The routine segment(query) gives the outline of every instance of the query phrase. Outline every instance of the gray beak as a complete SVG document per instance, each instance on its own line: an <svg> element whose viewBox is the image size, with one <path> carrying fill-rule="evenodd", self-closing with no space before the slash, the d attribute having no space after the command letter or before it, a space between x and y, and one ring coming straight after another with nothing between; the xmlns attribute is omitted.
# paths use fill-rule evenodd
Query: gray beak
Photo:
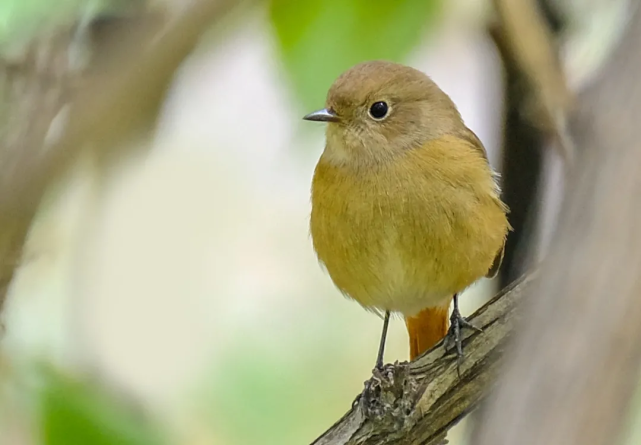
<svg viewBox="0 0 641 445"><path fill-rule="evenodd" d="M333 110L329 109L322 109L317 111L310 113L303 117L304 120L312 121L325 122L337 122L340 120L337 114Z"/></svg>

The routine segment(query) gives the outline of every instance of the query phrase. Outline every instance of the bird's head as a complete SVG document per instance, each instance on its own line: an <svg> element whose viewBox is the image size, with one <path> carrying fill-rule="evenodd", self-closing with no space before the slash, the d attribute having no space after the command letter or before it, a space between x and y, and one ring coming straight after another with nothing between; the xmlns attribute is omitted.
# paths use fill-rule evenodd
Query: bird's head
<svg viewBox="0 0 641 445"><path fill-rule="evenodd" d="M406 150L418 148L430 140L455 132L463 125L460 115L451 99L425 74L413 68L386 61L371 61L356 65L338 77L328 92L325 108L306 115L304 120L328 122L326 147L324 156L330 161L341 164L350 163L367 164L386 161Z"/></svg>

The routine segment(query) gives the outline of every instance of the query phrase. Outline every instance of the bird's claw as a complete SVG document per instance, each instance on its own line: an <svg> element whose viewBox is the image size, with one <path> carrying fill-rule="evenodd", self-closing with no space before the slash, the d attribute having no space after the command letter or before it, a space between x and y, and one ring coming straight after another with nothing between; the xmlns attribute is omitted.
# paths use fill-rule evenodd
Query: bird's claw
<svg viewBox="0 0 641 445"><path fill-rule="evenodd" d="M457 372L460 378L460 368L463 361L464 355L462 344L461 331L464 329L469 329L482 334L483 331L466 320L456 308L450 318L450 327L444 341L444 347L447 353L455 346L457 357Z"/></svg>

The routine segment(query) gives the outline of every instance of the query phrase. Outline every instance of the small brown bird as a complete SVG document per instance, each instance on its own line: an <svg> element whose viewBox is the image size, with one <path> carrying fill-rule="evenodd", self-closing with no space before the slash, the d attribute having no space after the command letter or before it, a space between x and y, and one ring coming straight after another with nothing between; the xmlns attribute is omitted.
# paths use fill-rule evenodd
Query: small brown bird
<svg viewBox="0 0 641 445"><path fill-rule="evenodd" d="M315 251L337 287L364 307L385 317L376 366L381 368L390 311L404 315L409 335L411 360L433 346L448 333L449 304L454 300L448 339L455 343L460 363L462 355L460 330L466 327L476 329L461 317L458 306L458 294L482 276L493 276L499 267L509 226L498 186L481 142L465 125L454 103L428 76L413 68L385 61L372 61L357 65L340 76L330 88L324 109L308 114L306 120L327 122L326 145L315 170L312 186L311 232Z"/></svg>

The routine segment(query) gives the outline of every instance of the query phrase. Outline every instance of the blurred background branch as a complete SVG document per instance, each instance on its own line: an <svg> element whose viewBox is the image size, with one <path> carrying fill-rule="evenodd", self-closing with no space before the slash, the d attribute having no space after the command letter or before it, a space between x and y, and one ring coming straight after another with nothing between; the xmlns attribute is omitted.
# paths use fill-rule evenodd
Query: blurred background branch
<svg viewBox="0 0 641 445"><path fill-rule="evenodd" d="M570 164L574 156L572 143L567 132L567 122L572 103L572 94L568 88L559 58L557 47L554 37L553 30L536 0L493 0L498 18L492 33L494 38L506 64L516 67L524 78L528 87L523 92L526 106L520 111L528 116L532 123L554 140L554 146L566 164Z"/></svg>
<svg viewBox="0 0 641 445"><path fill-rule="evenodd" d="M169 83L178 67L193 50L202 34L209 29L212 23L238 2L224 0L194 1L177 16L163 26L160 16L137 17L118 29L118 43L103 43L102 52L91 75L81 79L81 67L72 65L75 40L82 29L69 29L57 36L46 36L45 43L38 41L29 50L22 61L3 64L4 126L0 170L0 308L3 303L16 267L20 262L25 238L47 186L60 177L81 150L91 145L105 151L110 151L130 138L150 130L154 122ZM141 27L145 19L155 26Z"/></svg>
<svg viewBox="0 0 641 445"><path fill-rule="evenodd" d="M505 254L500 276L501 286L506 286L526 271L536 260L540 252L537 248L541 223L544 172L546 151L550 145L556 147L563 160L571 157L560 143L550 143L555 134L555 120L560 116L564 127L569 107L571 94L567 89L559 61L557 39L562 25L556 14L548 7L545 1L522 0L512 1L494 0L496 18L490 23L489 32L500 54L504 72L505 100L501 178L504 200L510 209L510 223L514 229L506 243Z"/></svg>
<svg viewBox="0 0 641 445"><path fill-rule="evenodd" d="M52 140L62 129L64 118L63 107L68 103L70 94L80 74L80 67L72 65L69 53L74 39L73 29L64 29L35 41L17 58L6 60L0 65L0 92L3 112L0 118L0 201L10 199L22 205L0 205L0 311L15 271L21 262L23 246L41 197L39 194L24 195L18 185L35 178L29 177L31 167L42 158L52 144Z"/></svg>
<svg viewBox="0 0 641 445"><path fill-rule="evenodd" d="M482 420L474 443L486 445L504 445L518 443L524 445L605 445L620 440L638 379L641 359L641 301L640 297L641 241L638 229L641 225L641 174L641 152L636 119L629 117L641 115L641 52L637 49L641 36L641 7L632 6L631 19L620 46L612 54L598 80L581 95L572 128L579 150L576 168L571 177L549 257L544 263L539 282L529 293L537 297L527 299L524 321L508 356L506 373Z"/></svg>

